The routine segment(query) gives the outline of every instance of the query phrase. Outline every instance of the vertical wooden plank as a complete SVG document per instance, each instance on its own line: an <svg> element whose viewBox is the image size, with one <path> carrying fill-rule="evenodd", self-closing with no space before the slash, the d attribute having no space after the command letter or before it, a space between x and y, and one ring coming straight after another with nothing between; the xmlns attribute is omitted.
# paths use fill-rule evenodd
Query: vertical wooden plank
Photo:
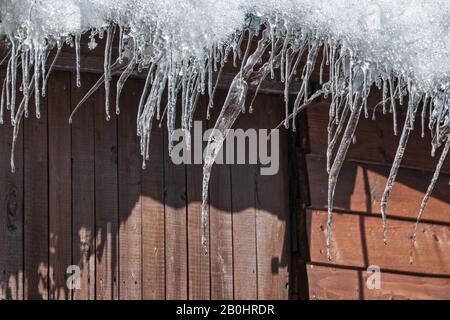
<svg viewBox="0 0 450 320"><path fill-rule="evenodd" d="M256 220L255 201L255 190L257 169L257 165L245 164L235 164L231 166L232 180L233 240L233 259L234 299L258 299L257 284ZM244 130L252 128L255 122L253 114L241 114L233 128L240 128Z"/></svg>
<svg viewBox="0 0 450 320"><path fill-rule="evenodd" d="M79 300L95 299L95 177L94 148L94 110L101 107L95 102L99 102L96 92L92 97L86 101L82 108L78 110L72 124L72 206L73 224L72 228L73 250L73 263L79 266L80 270L80 288L73 292L73 298ZM78 103L95 82L96 76L88 74L83 74L82 88L76 88L75 81L71 81L71 91L72 111Z"/></svg>
<svg viewBox="0 0 450 320"><path fill-rule="evenodd" d="M278 162L278 171L273 175L263 175L260 170L256 175L256 226L258 273L258 299L287 299L289 278L288 269L290 260L289 255L290 240L287 225L289 217L289 194L287 166L288 165L287 134L286 130L280 128L278 140L276 135L272 135L271 141L264 141L259 137L259 146L267 142L272 161L270 165L275 166L275 162ZM255 121L259 130L267 129L268 132L283 120L283 110L278 97L267 97L259 97L256 102ZM278 149L270 150L271 145L278 145Z"/></svg>
<svg viewBox="0 0 450 320"><path fill-rule="evenodd" d="M71 211L71 130L67 120L70 115L71 104L70 97L70 73L64 72L54 72L51 76L50 82L58 85L50 85L48 89L48 134L49 178L49 230L50 234L49 243L49 272L49 289L50 299L71 299L71 293L66 285L66 270L68 266L72 264Z"/></svg>
<svg viewBox="0 0 450 320"><path fill-rule="evenodd" d="M187 276L187 262L186 201L186 168L184 164L177 165L173 163L171 157L167 156L165 159L165 181L164 185L165 195L165 222L166 268L166 298L170 300L173 299L188 299ZM167 152L168 140L170 138L165 135L164 151Z"/></svg>
<svg viewBox="0 0 450 320"><path fill-rule="evenodd" d="M210 222L210 233L215 236L210 238L211 280L211 299L218 300L229 300L233 299L233 243L232 212L231 203L232 199L231 190L231 169L229 164L215 164L212 169L209 188L210 192L209 196L210 202L209 210ZM216 96L215 103L217 106L212 109L212 119L209 123L209 127L213 127L225 97L223 91L219 91Z"/></svg>
<svg viewBox="0 0 450 320"><path fill-rule="evenodd" d="M195 164L194 154L196 150L202 150L203 145L202 136L203 131L206 127L205 113L207 102L205 99L200 99L194 119L195 121L192 134L191 156L189 157L192 164L186 165L187 185L187 202L188 224L188 268L189 290L189 299L194 300L203 300L210 299L210 263L209 240L209 222L206 229L207 243L208 250L207 254L202 254L201 239L201 223L202 189L202 163ZM201 157L197 160L201 161Z"/></svg>
<svg viewBox="0 0 450 320"><path fill-rule="evenodd" d="M41 119L36 119L34 111L34 99L30 99L30 111L29 118L24 120L24 230L24 299L48 299L48 285L49 281L48 274L49 241L48 208L48 159L47 136L47 103L46 99L40 98Z"/></svg>
<svg viewBox="0 0 450 320"><path fill-rule="evenodd" d="M142 255L141 232L141 164L139 138L136 134L136 125L137 107L139 103L139 99L138 94L141 90L138 82L134 80L129 80L123 89L122 95L120 99L121 114L118 118L118 145L119 151L118 156L119 178L119 250L120 290L119 295L120 299L141 299L142 294L141 253Z"/></svg>
<svg viewBox="0 0 450 320"><path fill-rule="evenodd" d="M23 202L23 130L21 129L15 149L15 173L11 173L10 159L13 128L9 120L9 112L4 113L4 124L0 126L0 148L2 151L0 154L0 300L7 299L23 299ZM0 83L3 83L4 76L4 72L0 72Z"/></svg>
<svg viewBox="0 0 450 320"><path fill-rule="evenodd" d="M99 98L95 110L95 189L96 213L96 299L118 299L118 242L117 238L118 234L118 191L117 144L117 118L114 111L115 107L115 99L112 98L115 91L115 86L111 85L110 109L111 115L111 119L107 122L105 112L105 92L103 86L100 90Z"/></svg>
<svg viewBox="0 0 450 320"><path fill-rule="evenodd" d="M156 120L153 125L151 136L150 158L146 163L146 168L142 174L142 267L143 299L162 300L166 297L165 281L166 277L165 266L165 227L164 204L164 158L166 155L167 149L164 144L164 128L158 128Z"/></svg>

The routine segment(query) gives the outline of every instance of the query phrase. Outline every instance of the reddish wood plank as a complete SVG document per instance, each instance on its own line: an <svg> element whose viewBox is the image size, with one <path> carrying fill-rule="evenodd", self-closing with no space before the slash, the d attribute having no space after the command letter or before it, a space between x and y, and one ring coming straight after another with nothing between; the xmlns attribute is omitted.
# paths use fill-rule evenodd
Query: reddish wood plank
<svg viewBox="0 0 450 320"><path fill-rule="evenodd" d="M390 170L387 166L369 164L347 161L341 170L335 195L334 208L341 210L372 213L380 214L380 202ZM387 210L390 215L415 219L419 211L422 199L431 180L432 173L411 169L400 168L395 184L390 196ZM328 176L326 172L326 160L315 155L307 155L311 207L321 209L327 209L327 190ZM447 213L450 201L448 195L450 175L442 173L430 198L423 219L435 221L450 222L450 217Z"/></svg>
<svg viewBox="0 0 450 320"><path fill-rule="evenodd" d="M94 125L94 109L100 107L95 104L98 100L96 92L92 97L86 101L82 108L78 110L72 124L72 215L73 263L79 266L80 270L80 288L73 291L73 299L82 300L95 299L95 200ZM71 97L73 110L84 95L95 82L97 77L89 74L82 74L83 83L81 88L76 87L75 81L71 81L72 86Z"/></svg>
<svg viewBox="0 0 450 320"><path fill-rule="evenodd" d="M13 128L9 120L9 112L5 112L4 117L5 124L0 125L0 147L2 151L0 154L0 300L7 299L23 299L23 202L23 131L21 128L15 149L15 173L11 172L10 160ZM0 72L0 83L3 83L4 73ZM20 95L16 97L19 99Z"/></svg>
<svg viewBox="0 0 450 320"><path fill-rule="evenodd" d="M95 115L95 190L96 212L96 299L118 299L118 182L117 143L117 118L114 111L115 107L115 100L112 93L115 93L115 86L111 85L111 91L110 104L111 117L110 121L106 121L104 104L105 98L104 88L102 87L96 104Z"/></svg>
<svg viewBox="0 0 450 320"><path fill-rule="evenodd" d="M382 299L387 300L410 299L433 300L439 299L448 300L450 297L450 278L434 278L385 272L381 272L381 287L378 289L368 289L367 284L368 277L372 275L365 270L345 269L324 266L308 265L308 277L310 292L310 298L314 300L339 299L346 300L369 299Z"/></svg>
<svg viewBox="0 0 450 320"><path fill-rule="evenodd" d="M256 175L259 174L257 165L245 164L236 164L231 167L232 179L232 205L233 215L232 219L233 229L233 259L234 299L258 299L257 282L257 258L256 225ZM245 130L254 126L254 117L250 114L241 114L233 127Z"/></svg>
<svg viewBox="0 0 450 320"><path fill-rule="evenodd" d="M49 246L50 253L49 260L49 289L50 299L71 299L72 294L66 284L66 270L72 263L72 241L71 234L72 228L71 223L72 213L71 202L71 130L67 120L69 118L71 110L70 91L70 74L66 72L56 72L51 75L51 81L59 86L49 86L48 91L48 139L49 183L49 233L50 231Z"/></svg>
<svg viewBox="0 0 450 320"><path fill-rule="evenodd" d="M361 160L386 164L391 165L399 142L400 134L394 137L392 126L392 114L383 115L377 111L377 120L375 121L361 117L356 133L356 143L350 146L346 159ZM425 131L425 138L421 138L420 116L419 114L414 131L408 143L404 157L402 161L402 166L424 169L434 171L437 161L437 159L431 157L431 141L429 129ZM316 154L325 155L327 146L327 135L328 113L329 104L325 102L310 106L307 111L311 152ZM442 170L446 172L450 173L450 159L448 158L445 162ZM404 115L399 114L398 119L398 127L400 132L403 125ZM440 155L440 149L437 154Z"/></svg>
<svg viewBox="0 0 450 320"><path fill-rule="evenodd" d="M382 222L380 217L374 217L343 213L339 214L335 213L333 221L331 249L332 257L332 264L365 268L370 265L377 265L384 269L392 271L399 271L420 273L432 275L450 275L450 240L450 226L422 223L419 228L416 244L413 249L410 237L414 226L414 222L405 221L392 219L388 220L388 245L384 245L382 233ZM312 262L327 263L325 239L326 239L326 228L327 212L318 210L309 210L308 214L309 222L310 255Z"/></svg>
<svg viewBox="0 0 450 320"><path fill-rule="evenodd" d="M165 227L164 204L164 158L166 150L164 143L164 129L159 127L154 123L151 136L151 152L149 160L146 163L146 168L142 174L142 257L143 299L162 300L166 297L165 281L166 277L165 272Z"/></svg>
<svg viewBox="0 0 450 320"><path fill-rule="evenodd" d="M289 217L289 184L287 168L288 156L287 134L286 130L282 129L273 134L270 141L266 141L264 137L259 136L258 141L260 154L261 152L260 143L267 143L267 149L271 156L273 167L277 170L274 175L263 175L259 169L256 175L256 217L258 292L258 299L287 299L289 279L288 267L290 262L290 242L288 221ZM267 129L268 133L283 120L284 106L279 103L278 97L260 96L255 102L254 122L258 130ZM278 168L274 167L277 161Z"/></svg>
<svg viewBox="0 0 450 320"><path fill-rule="evenodd" d="M141 170L142 162L139 150L139 138L136 134L136 127L137 107L139 103L139 94L141 87L136 80L131 80L126 83L120 100L121 114L118 118L118 143L119 151L118 155L119 177L119 217L120 221L119 234L120 295L120 299L131 299L136 300L142 298L142 271L141 267L142 253L141 233L142 229L141 221L142 215L141 192Z"/></svg>
<svg viewBox="0 0 450 320"><path fill-rule="evenodd" d="M170 157L165 156L164 181L165 207L165 239L166 291L166 299L188 299L187 258L187 233L186 228L187 224L186 209L186 169L184 164L175 165ZM167 153L168 137L165 135L163 151Z"/></svg>
<svg viewBox="0 0 450 320"><path fill-rule="evenodd" d="M49 255L48 194L48 159L47 136L47 103L46 99L40 99L41 118L36 120L34 109L34 99L30 99L30 111L29 118L24 120L24 231L24 299L48 299L49 289L49 276L48 259Z"/></svg>
<svg viewBox="0 0 450 320"><path fill-rule="evenodd" d="M201 235L202 177L202 163L195 165L194 157L194 153L196 149L202 150L203 144L201 137L204 129L207 127L205 113L207 105L206 99L200 99L194 118L194 128L192 133L191 150L189 158L193 163L186 166L186 181L188 224L187 243L188 241L188 258L189 300L205 300L210 299L210 261L209 238L209 220L206 229L207 244L208 250L206 254L202 254Z"/></svg>

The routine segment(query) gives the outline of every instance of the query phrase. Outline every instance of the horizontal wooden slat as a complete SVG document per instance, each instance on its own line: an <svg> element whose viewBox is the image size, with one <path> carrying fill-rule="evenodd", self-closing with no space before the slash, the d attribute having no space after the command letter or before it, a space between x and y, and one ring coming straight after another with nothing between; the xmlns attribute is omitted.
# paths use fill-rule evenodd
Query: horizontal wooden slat
<svg viewBox="0 0 450 320"><path fill-rule="evenodd" d="M334 200L334 209L370 213L380 213L380 202L389 173L389 167L381 165L374 165L350 161L346 161L341 169ZM390 195L387 209L389 215L416 219L424 195L432 177L433 173L411 169L400 168L394 187ZM326 171L326 159L314 155L307 155L307 162L311 207L324 210L328 207L327 200L327 191L328 175ZM442 173L430 198L423 219L450 223L450 216L448 212L450 200L448 195L450 175Z"/></svg>
<svg viewBox="0 0 450 320"><path fill-rule="evenodd" d="M437 278L381 272L380 285L380 289L368 289L367 284L368 277L372 275L365 270L335 268L326 266L307 265L310 299L314 300L335 299L384 299L388 300L409 299L450 299L450 278Z"/></svg>
<svg viewBox="0 0 450 320"><path fill-rule="evenodd" d="M356 131L356 143L351 145L348 151L346 159L359 160L390 165L393 161L397 148L403 123L405 116L400 114L398 117L398 124L399 132L398 136L393 136L392 114L383 115L377 112L377 120L366 119L362 116ZM402 163L402 167L410 167L430 170L434 171L438 158L431 158L431 142L430 131L426 129L424 138L421 138L420 117L419 111L418 113L415 128L409 140ZM327 143L327 131L329 103L322 102L311 106L307 111L311 153L323 155L326 155ZM445 162L442 170L450 173L450 159L448 158ZM436 153L440 155L440 149Z"/></svg>
<svg viewBox="0 0 450 320"><path fill-rule="evenodd" d="M332 226L332 236L331 247L332 259L331 264L365 268L369 265L377 265L383 269L394 271L399 271L438 275L450 275L450 227L422 223L417 234L417 241L413 249L410 237L414 226L413 222L392 219L388 220L388 246L383 243L382 221L380 217L374 217L344 213L335 213ZM312 262L329 263L326 254L326 234L327 212L319 210L308 210L310 255Z"/></svg>

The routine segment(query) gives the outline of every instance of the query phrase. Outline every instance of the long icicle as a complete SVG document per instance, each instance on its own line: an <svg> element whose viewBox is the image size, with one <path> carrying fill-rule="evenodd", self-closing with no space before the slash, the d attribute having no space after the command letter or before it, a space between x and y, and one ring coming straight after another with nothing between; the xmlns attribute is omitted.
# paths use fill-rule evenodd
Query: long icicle
<svg viewBox="0 0 450 320"><path fill-rule="evenodd" d="M349 104L349 108L351 112L348 122L332 166L330 170L328 182L328 204L327 227L326 241L327 259L331 261L331 230L333 214L333 207L334 195L338 177L344 161L346 155L357 127L363 106L363 103L358 103L358 97L355 97L355 103L352 104L354 107L356 102L356 107L351 110L351 106ZM358 96L358 93L355 94Z"/></svg>
<svg viewBox="0 0 450 320"><path fill-rule="evenodd" d="M431 181L426 192L422 201L415 225L412 237L413 244L416 240L416 237L419 224L428 202L430 196L435 186L439 176L441 169L446 158L449 150L450 148L450 136L448 136L447 139L446 143L442 152Z"/></svg>
<svg viewBox="0 0 450 320"><path fill-rule="evenodd" d="M383 239L385 244L387 244L387 214L386 209L389 196L391 191L402 160L411 131L410 122L410 117L412 117L413 111L411 108L408 108L407 114L400 139L400 140L395 156L385 188L381 200L381 211L383 222Z"/></svg>
<svg viewBox="0 0 450 320"><path fill-rule="evenodd" d="M258 45L252 55L248 57L240 72L235 77L230 86L226 99L207 144L203 169L202 192L201 238L202 255L207 253L206 240L207 209L208 199L208 185L212 167L216 158L219 153L225 139L227 133L235 121L242 110L244 105L248 86L247 81L252 73L254 65L260 60L270 42L270 38L267 29L262 34L261 40L259 40Z"/></svg>

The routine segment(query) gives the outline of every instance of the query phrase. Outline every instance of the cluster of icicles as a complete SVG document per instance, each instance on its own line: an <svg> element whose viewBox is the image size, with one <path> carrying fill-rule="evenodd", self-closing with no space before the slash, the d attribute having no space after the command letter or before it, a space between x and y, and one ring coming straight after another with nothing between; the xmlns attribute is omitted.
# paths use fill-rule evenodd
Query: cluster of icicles
<svg viewBox="0 0 450 320"><path fill-rule="evenodd" d="M74 114L93 92L103 84L105 88L105 118L110 119L110 83L113 75L120 75L117 86L115 112L119 114L119 97L124 84L133 72L148 72L138 108L137 123L137 133L141 140L141 152L144 167L150 156L150 135L153 123L166 117L169 137L174 130L177 99L181 98L181 125L188 139L199 94L209 95L208 113L213 106L213 99L223 66L231 59L238 72L231 83L227 96L215 125L215 130L208 141L203 172L203 198L201 232L202 238L202 251L206 253L205 229L207 222L208 184L212 165L220 150L227 132L240 114L246 111L252 112L254 97L246 107L246 98L249 84L256 87L255 97L261 84L267 77L278 78L285 84L284 99L286 104L285 127L295 130L295 116L320 96L331 96L328 131L327 170L329 175L328 190L327 257L331 259L330 246L333 211L333 198L339 173L348 149L355 136L355 131L362 112L366 118L370 115L367 100L373 85L381 89L383 94L382 101L374 108L381 107L384 113L392 113L394 135L401 131L400 141L381 202L384 237L386 243L386 205L410 135L415 125L416 115L420 111L422 135L426 125L431 132L433 156L437 147L444 146L433 177L421 205L413 235L414 240L418 224L450 147L449 99L450 93L446 87L430 92L421 91L413 79L404 73L365 61L341 41L324 37L313 32L288 28L280 21L276 24L250 14L247 20L247 26L236 32L225 42L204 49L201 55L187 57L173 54L170 39L161 36L160 30L156 26L142 44L141 39L133 36L127 26L112 23L104 28L91 30L89 48L96 47L95 37L106 38L104 58L104 72L97 82L75 108ZM76 59L76 84L80 87L80 35L70 35L57 39L48 39L45 46L33 46L19 33L7 36L8 52L0 61L0 65L7 64L7 74L2 86L1 99L0 122L5 121L5 109L9 110L10 120L14 128L13 149L18 135L21 121L30 114L30 96L34 94L35 104L35 117L40 118L40 97L45 95L48 78L64 43L75 47ZM309 79L316 65L320 65L320 89L311 93ZM293 112L289 107L290 84L300 77L301 85L294 102ZM397 115L404 100L407 111L403 129L397 127ZM112 61L113 39L118 32L119 45L118 60ZM57 49L52 62L46 62L51 50ZM16 86L23 94L19 102L16 95ZM11 156L11 166L14 171L14 150ZM257 49L251 49L251 43L257 40ZM18 71L22 73L20 84L17 79ZM325 65L329 70L329 75L324 75ZM169 154L173 148L169 138ZM316 61L322 51L322 61ZM213 82L213 74L217 71L217 78ZM162 103L165 92L168 98Z"/></svg>

